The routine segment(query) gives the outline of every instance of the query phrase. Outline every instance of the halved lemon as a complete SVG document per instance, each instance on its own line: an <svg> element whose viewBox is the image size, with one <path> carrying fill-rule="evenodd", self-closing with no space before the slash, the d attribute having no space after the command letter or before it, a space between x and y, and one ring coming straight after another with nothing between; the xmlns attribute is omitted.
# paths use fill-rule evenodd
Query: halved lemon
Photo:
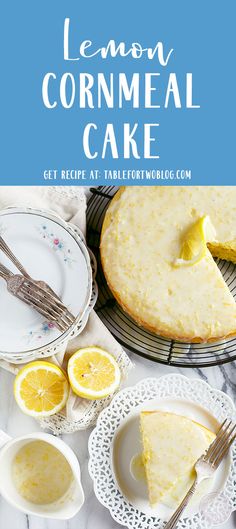
<svg viewBox="0 0 236 529"><path fill-rule="evenodd" d="M182 246L179 258L173 263L175 267L187 266L191 266L199 262L206 255L207 251L207 242L214 241L216 236L215 230L208 215L206 215L197 220L190 228L185 235Z"/></svg>
<svg viewBox="0 0 236 529"><path fill-rule="evenodd" d="M94 400L103 398L113 393L119 387L121 375L119 367L116 361L112 355L99 347L94 346L92 347L82 348L72 355L68 363L68 375L71 386L74 392L79 396L87 399Z"/></svg>
<svg viewBox="0 0 236 529"><path fill-rule="evenodd" d="M69 386L68 381L63 371L57 366L51 363L44 361L35 361L27 365L20 370L15 379L14 386L14 395L17 403L23 412L34 417L44 417L52 415L60 411L65 406L69 393Z"/></svg>

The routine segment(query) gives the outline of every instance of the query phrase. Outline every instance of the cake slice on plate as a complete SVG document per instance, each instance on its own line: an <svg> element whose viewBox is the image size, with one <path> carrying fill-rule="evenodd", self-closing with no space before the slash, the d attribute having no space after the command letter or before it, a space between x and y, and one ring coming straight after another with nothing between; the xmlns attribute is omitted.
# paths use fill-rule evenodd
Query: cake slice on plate
<svg viewBox="0 0 236 529"><path fill-rule="evenodd" d="M172 507L180 503L186 493L192 484L195 476L194 466L197 460L205 451L214 439L215 434L203 426L186 417L167 412L157 411L145 411L140 413L141 428L143 447L143 461L145 469L148 487L150 504L152 507L161 502Z"/></svg>

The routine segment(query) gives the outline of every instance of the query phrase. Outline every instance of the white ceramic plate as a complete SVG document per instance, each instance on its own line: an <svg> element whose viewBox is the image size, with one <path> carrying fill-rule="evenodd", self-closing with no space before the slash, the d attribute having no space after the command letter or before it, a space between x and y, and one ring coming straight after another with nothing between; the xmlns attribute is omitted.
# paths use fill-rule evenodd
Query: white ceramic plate
<svg viewBox="0 0 236 529"><path fill-rule="evenodd" d="M212 388L201 380L192 380L180 375L171 374L157 379L146 379L135 386L121 391L113 400L109 407L101 413L96 427L92 433L89 442L89 452L90 456L89 467L90 474L94 482L94 490L100 502L109 509L111 514L116 521L123 525L133 529L137 527L159 529L163 527L163 520L168 520L174 510L161 503L155 510L149 507L147 487L144 481L136 480L132 473L132 458L142 451L139 429L139 414L141 410L159 409L169 411L189 417L216 431L224 418L233 416L235 412L233 403L229 397L223 393ZM213 524L223 522L236 506L233 483L236 476L236 447L231 458L230 454L222 463L212 479L196 496L193 502L186 510L182 521L181 528L199 528L209 529ZM203 502L206 494L210 495L211 500ZM221 517L214 521L219 510ZM214 509L211 508L214 501Z"/></svg>
<svg viewBox="0 0 236 529"><path fill-rule="evenodd" d="M92 286L92 274L89 256L85 246L65 222L53 214L31 209L8 208L0 213L0 233L14 253L32 277L46 281L58 295L78 320L82 318L90 302ZM33 309L11 295L7 290L5 281L0 278L0 350L4 355L31 351L43 348L65 337L69 332L62 334L56 328L49 325L42 316ZM0 252L0 261L14 272L18 272L4 254Z"/></svg>

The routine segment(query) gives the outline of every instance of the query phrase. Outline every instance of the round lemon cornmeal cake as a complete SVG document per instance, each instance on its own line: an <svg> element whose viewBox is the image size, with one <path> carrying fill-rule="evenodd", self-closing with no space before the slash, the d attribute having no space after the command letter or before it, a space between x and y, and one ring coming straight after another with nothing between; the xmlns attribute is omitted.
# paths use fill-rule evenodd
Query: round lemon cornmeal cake
<svg viewBox="0 0 236 529"><path fill-rule="evenodd" d="M108 285L117 300L124 310L140 325L155 333L169 338L187 342L209 342L236 335L236 303L212 256L236 262L236 187L207 187L121 187L108 207L103 224L100 249L102 265ZM180 255L185 233L204 216L208 216L215 231L215 239L208 243L205 252L198 261L189 266L174 266Z"/></svg>

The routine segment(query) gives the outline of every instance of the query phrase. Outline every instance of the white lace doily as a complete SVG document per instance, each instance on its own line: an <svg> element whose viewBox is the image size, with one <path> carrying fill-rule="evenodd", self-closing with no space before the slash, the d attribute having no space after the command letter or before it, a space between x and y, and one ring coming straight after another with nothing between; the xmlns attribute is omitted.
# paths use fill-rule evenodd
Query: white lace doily
<svg viewBox="0 0 236 529"><path fill-rule="evenodd" d="M53 193L61 195L62 197L71 198L71 199L75 198L79 200L84 201L85 199L85 190L84 186L48 186L52 193Z"/></svg>
<svg viewBox="0 0 236 529"><path fill-rule="evenodd" d="M116 521L129 529L164 529L165 522L159 518L148 515L136 508L124 498L116 483L111 466L112 450L112 443L116 430L132 410L144 402L159 398L166 398L183 399L203 407L221 423L225 417L235 417L235 409L232 401L226 394L210 387L206 382L196 379L189 379L184 376L176 374L170 374L157 379L153 378L145 379L133 387L125 389L117 394L109 406L100 415L96 427L89 438L89 472L94 484L94 491L99 501L109 510L111 515ZM213 500L209 500L200 510L197 514L180 520L178 527L182 529L210 529L215 523L219 523L219 516L215 516L215 513L221 513L220 523L229 517L229 507L231 512L236 509L235 485L236 473L236 449L235 444L232 453L232 464L223 490L219 495L215 494Z"/></svg>

